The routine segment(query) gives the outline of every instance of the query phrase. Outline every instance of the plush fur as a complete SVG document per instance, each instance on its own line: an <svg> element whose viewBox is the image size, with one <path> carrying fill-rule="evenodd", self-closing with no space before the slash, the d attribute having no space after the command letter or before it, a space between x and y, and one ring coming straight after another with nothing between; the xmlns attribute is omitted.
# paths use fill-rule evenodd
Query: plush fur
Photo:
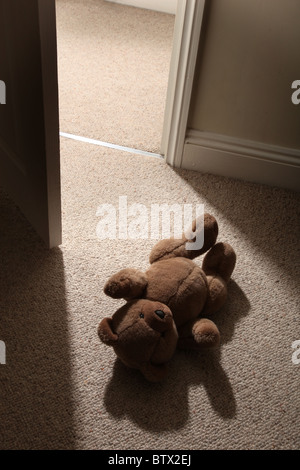
<svg viewBox="0 0 300 470"><path fill-rule="evenodd" d="M128 302L113 314L111 318L105 318L99 323L98 332L101 341L114 348L116 354L126 366L140 370L147 380L154 382L162 380L166 376L168 362L172 357L176 348L200 349L219 346L220 334L215 323L206 317L220 309L227 299L227 285L236 263L236 254L229 244L216 241L218 234L218 225L216 220L211 214L204 214L204 243L201 249L187 249L187 243L195 242L197 238L195 235L196 221L194 221L190 234L183 234L181 239L162 240L155 245L150 254L150 268L144 273L134 268L126 268L113 275L106 283L104 287L105 294L116 299L123 298ZM200 269L193 259L207 252Z"/></svg>

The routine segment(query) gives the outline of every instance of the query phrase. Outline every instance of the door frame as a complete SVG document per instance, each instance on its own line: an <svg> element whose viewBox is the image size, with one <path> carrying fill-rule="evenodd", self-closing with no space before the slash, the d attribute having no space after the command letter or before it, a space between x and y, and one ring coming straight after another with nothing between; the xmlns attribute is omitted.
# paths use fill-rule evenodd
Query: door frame
<svg viewBox="0 0 300 470"><path fill-rule="evenodd" d="M182 162L185 138L187 129L189 110L199 45L200 34L203 22L203 17L206 0L178 0L174 30L173 48L171 58L165 110L161 146L161 153L165 158L166 163L174 167L180 167Z"/></svg>

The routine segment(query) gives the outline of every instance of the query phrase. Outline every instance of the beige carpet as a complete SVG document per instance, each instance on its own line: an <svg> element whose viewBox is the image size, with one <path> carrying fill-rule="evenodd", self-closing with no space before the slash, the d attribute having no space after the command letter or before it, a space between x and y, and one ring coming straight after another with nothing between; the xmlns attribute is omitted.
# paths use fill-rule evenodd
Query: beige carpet
<svg viewBox="0 0 300 470"><path fill-rule="evenodd" d="M134 155L61 138L63 244L58 248L48 252L14 205L4 193L0 192L0 340L6 344L6 365L0 364L0 449L115 449L132 450L269 449L297 449L300 445L299 429L300 409L299 379L300 365L292 363L292 343L300 338L299 318L300 246L300 194L210 175L171 169L158 159ZM219 239L231 243L237 251L237 265L229 286L228 304L214 317L223 336L220 350L204 354L177 352L171 362L168 378L161 384L148 384L138 372L127 369L116 360L113 351L98 341L97 330L98 322L123 303L104 296L103 286L108 277L119 269L129 266L146 269L150 250L156 240L99 240L95 232L100 218L96 215L98 206L106 202L118 208L119 196L127 196L129 205L142 202L149 210L152 203L202 204L218 219L220 232ZM74 122L67 120L69 111L62 100L61 114L68 131L86 130L95 128L94 109L90 102L91 116L74 113ZM149 128L137 140L123 142L131 145L149 142ZM58 5L74 9L80 2L59 0ZM101 0L85 2L87 12L102 4ZM110 124L122 136L118 113ZM70 16L70 23L85 24ZM88 31L82 27L82 31L88 43ZM93 137L102 138L96 129ZM99 18L93 16L96 26Z"/></svg>
<svg viewBox="0 0 300 470"><path fill-rule="evenodd" d="M58 43L58 60L60 87L60 113L61 131L116 144L159 153L161 141L165 103L172 46L175 16L147 10L120 5L100 0L56 0Z"/></svg>
<svg viewBox="0 0 300 470"><path fill-rule="evenodd" d="M300 366L292 363L292 342L300 339L299 318L299 218L300 196L291 192L185 171L174 171L159 160L149 157L141 157L62 139L63 243L59 249L47 252L10 202L1 194L1 320L0 337L7 346L7 364L0 366L1 399L0 448L137 449L299 449L299 421L300 413L299 376ZM99 240L96 235L98 205L105 203L118 204L119 195L127 195L129 204L140 202L150 208L151 203L205 203L205 209L217 217L220 228L219 239L232 243L237 252L238 261L230 286L228 303L216 317L222 336L222 345L218 352L204 354L177 352L171 363L168 377L163 384L148 384L137 372L127 369L116 361L113 351L99 342L96 331L100 319L112 313L123 302L107 298L101 290L108 276L124 266L131 266L146 269L148 265L148 254L155 240Z"/></svg>

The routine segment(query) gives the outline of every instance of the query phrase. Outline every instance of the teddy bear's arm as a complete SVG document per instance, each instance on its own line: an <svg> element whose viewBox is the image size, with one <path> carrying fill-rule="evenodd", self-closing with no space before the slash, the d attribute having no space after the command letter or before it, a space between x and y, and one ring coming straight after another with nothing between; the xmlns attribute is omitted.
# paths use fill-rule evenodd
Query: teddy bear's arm
<svg viewBox="0 0 300 470"><path fill-rule="evenodd" d="M104 293L109 296L116 299L121 298L128 300L141 297L143 292L146 287L148 282L145 274L140 271L136 269L130 268L126 268L113 275L106 283L104 287Z"/></svg>
<svg viewBox="0 0 300 470"><path fill-rule="evenodd" d="M102 342L110 346L114 344L115 344L118 339L118 335L113 332L112 327L112 318L103 318L98 327L98 335Z"/></svg>

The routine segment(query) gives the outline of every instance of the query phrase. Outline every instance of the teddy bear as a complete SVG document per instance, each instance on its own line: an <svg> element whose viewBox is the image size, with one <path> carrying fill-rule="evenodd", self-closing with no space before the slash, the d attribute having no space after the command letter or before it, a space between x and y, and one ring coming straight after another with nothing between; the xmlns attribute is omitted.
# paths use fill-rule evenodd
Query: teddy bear
<svg viewBox="0 0 300 470"><path fill-rule="evenodd" d="M177 348L198 350L217 347L220 342L220 333L216 324L208 317L223 307L227 297L227 285L236 264L236 253L229 243L216 242L218 235L218 223L211 214L205 213L203 217L203 223L197 225L197 219L193 221L190 231L183 233L180 239L172 238L160 240L153 248L150 254L150 267L145 273L135 268L126 268L111 276L105 284L103 293L115 299L123 299L127 302L110 317L103 318L98 327L99 339L108 346L112 346L118 358L127 366L139 370L149 382L159 382L167 375L167 365ZM201 248L190 246L196 242L198 225L202 231L204 241ZM206 252L201 267L192 260Z"/></svg>

